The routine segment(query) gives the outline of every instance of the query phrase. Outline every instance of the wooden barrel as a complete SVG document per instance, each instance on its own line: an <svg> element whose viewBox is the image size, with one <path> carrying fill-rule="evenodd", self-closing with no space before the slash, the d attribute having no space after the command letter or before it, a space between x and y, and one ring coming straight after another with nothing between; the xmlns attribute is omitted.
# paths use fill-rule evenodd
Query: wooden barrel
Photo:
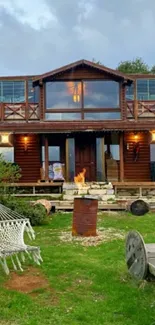
<svg viewBox="0 0 155 325"><path fill-rule="evenodd" d="M129 271L132 276L139 280L148 279L155 276L155 244L145 244L143 239L141 235L136 231L130 231L127 236L126 241L126 260L127 266Z"/></svg>
<svg viewBox="0 0 155 325"><path fill-rule="evenodd" d="M84 236L96 236L97 220L98 205L98 201L97 199L89 198L75 198L74 201L73 221L72 228L72 235L75 236L79 235Z"/></svg>

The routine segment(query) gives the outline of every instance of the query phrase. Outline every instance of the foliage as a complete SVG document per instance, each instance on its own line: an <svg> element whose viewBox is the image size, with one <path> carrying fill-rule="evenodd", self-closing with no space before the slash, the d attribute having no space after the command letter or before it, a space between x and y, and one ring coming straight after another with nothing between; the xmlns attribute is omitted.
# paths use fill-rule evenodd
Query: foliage
<svg viewBox="0 0 155 325"><path fill-rule="evenodd" d="M153 65L150 72L153 74L155 74L155 65Z"/></svg>
<svg viewBox="0 0 155 325"><path fill-rule="evenodd" d="M88 325L109 325L113 324L118 325L150 325L155 323L155 287L154 282L138 282L132 279L127 270L125 259L125 240L112 240L93 247L84 247L80 244L60 241L60 236L62 231L70 231L72 220L72 215L67 213L53 215L50 225L36 228L37 237L35 244L41 247L42 256L44 260L42 265L38 267L36 271L32 270L32 276L41 273L45 276L47 283L41 290L33 290L31 286L32 280L28 283L27 277L27 288L28 294L6 289L6 284L7 278L0 269L0 283L1 287L0 302L0 309L1 321L3 324L42 325ZM145 242L149 243L154 242L154 214L148 214L142 217L135 217L125 213L114 213L100 214L98 218L98 227L113 228L127 232L132 229L137 229L145 237ZM22 285L24 283L23 276L28 274L26 270L21 276ZM31 265L28 258L26 269Z"/></svg>
<svg viewBox="0 0 155 325"><path fill-rule="evenodd" d="M2 154L0 154L0 183L4 183L2 184L9 182L15 182L19 180L21 176L20 171L21 173L20 167L16 164L10 163L12 162L5 161L5 160Z"/></svg>
<svg viewBox="0 0 155 325"><path fill-rule="evenodd" d="M12 210L17 212L25 217L29 218L31 223L33 226L37 225L41 225L47 222L47 215L45 207L41 204L38 204L34 206L31 206L30 203L26 202L26 201L11 197L12 196L1 196L0 198L0 202L4 205Z"/></svg>
<svg viewBox="0 0 155 325"><path fill-rule="evenodd" d="M100 65L104 65L100 62L102 61L98 61L94 58L93 57L92 62Z"/></svg>
<svg viewBox="0 0 155 325"><path fill-rule="evenodd" d="M139 73L147 74L151 72L149 67L142 59L142 58L137 57L136 59L124 61L121 61L116 69L123 73L129 74L136 73L138 74Z"/></svg>

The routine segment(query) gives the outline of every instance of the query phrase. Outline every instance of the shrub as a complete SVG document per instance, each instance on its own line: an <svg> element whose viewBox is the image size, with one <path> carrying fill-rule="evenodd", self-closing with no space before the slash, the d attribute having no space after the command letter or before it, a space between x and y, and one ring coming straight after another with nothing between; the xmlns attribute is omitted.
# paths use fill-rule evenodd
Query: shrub
<svg viewBox="0 0 155 325"><path fill-rule="evenodd" d="M27 202L22 201L19 199L6 196L1 196L0 199L1 204L2 204L14 211L15 211L27 218L29 218L32 225L32 226L41 225L47 222L47 215L45 207L43 205L39 204L32 206Z"/></svg>

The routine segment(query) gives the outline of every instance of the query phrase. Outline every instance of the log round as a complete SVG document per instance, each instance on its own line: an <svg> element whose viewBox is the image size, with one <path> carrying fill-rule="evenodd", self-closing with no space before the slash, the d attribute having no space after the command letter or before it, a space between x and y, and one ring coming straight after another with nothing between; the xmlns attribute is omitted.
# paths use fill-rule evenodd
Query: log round
<svg viewBox="0 0 155 325"><path fill-rule="evenodd" d="M147 213L148 211L149 213L149 206L145 201L141 200L137 200L133 202L132 203L130 206L130 211L133 215L140 216L141 216Z"/></svg>
<svg viewBox="0 0 155 325"><path fill-rule="evenodd" d="M148 260L146 247L142 237L137 231L132 231L128 233L126 240L126 260L127 266L129 271L132 276L139 280L145 279L147 277L148 273Z"/></svg>

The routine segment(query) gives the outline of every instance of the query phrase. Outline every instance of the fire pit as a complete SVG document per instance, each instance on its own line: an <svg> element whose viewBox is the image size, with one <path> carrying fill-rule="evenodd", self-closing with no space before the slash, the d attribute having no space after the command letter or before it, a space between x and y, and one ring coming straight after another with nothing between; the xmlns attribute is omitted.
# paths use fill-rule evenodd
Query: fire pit
<svg viewBox="0 0 155 325"><path fill-rule="evenodd" d="M84 198L75 198L74 201L73 221L72 228L72 235L75 236L79 235L87 237L90 236L96 236L97 218L98 205L98 201L97 199L82 197Z"/></svg>

